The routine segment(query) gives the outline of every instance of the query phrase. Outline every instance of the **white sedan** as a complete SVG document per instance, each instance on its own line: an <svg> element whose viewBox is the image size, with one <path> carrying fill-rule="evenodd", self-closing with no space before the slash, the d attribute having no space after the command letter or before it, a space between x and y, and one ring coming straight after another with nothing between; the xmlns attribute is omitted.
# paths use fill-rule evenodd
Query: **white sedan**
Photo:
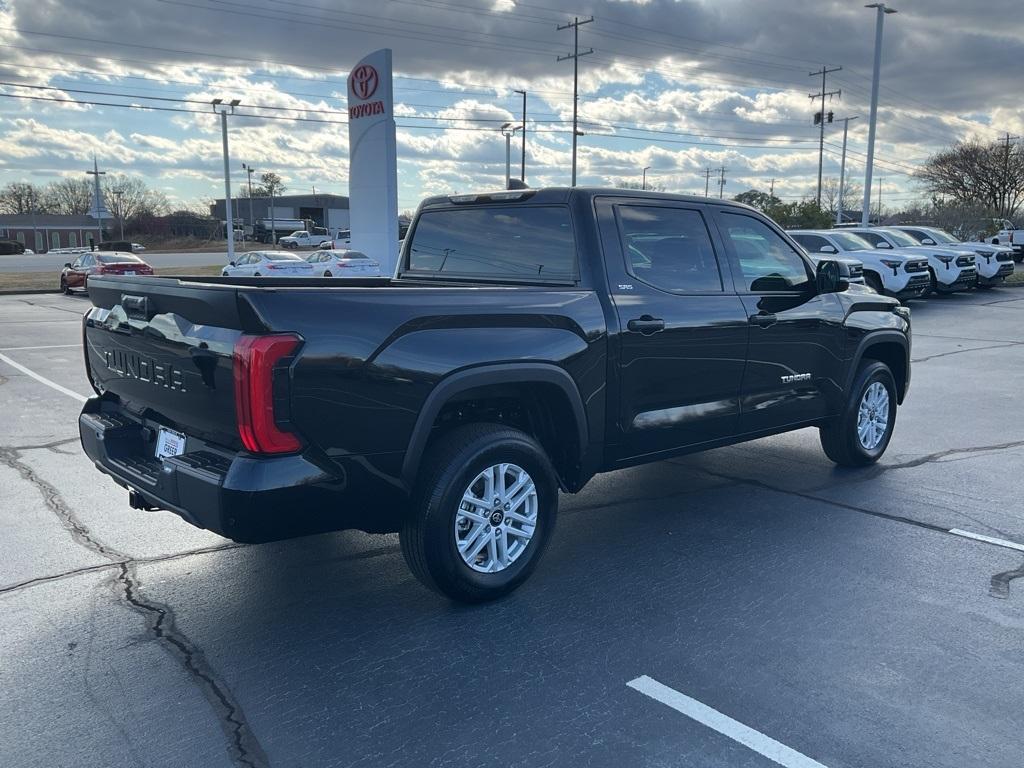
<svg viewBox="0 0 1024 768"><path fill-rule="evenodd" d="M312 267L314 276L327 277L377 277L381 275L380 265L378 261L371 259L365 254L359 251L351 250L325 250L316 251L307 255L306 259Z"/></svg>
<svg viewBox="0 0 1024 768"><path fill-rule="evenodd" d="M254 251L239 255L223 269L222 276L253 277L267 276L272 277L313 277L313 267L300 256L295 254L282 251Z"/></svg>

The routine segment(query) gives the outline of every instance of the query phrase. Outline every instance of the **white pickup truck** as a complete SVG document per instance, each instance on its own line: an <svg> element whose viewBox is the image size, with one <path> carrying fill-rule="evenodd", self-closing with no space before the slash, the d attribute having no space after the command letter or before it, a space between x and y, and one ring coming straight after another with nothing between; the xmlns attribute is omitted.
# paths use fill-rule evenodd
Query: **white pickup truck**
<svg viewBox="0 0 1024 768"><path fill-rule="evenodd" d="M1002 245L1012 247L1014 256L1013 257L1015 262L1020 263L1024 260L1024 229L1017 228L1013 223L1004 219L995 221L1000 230L994 235L984 238L984 242L995 245Z"/></svg>
<svg viewBox="0 0 1024 768"><path fill-rule="evenodd" d="M320 234L315 234L307 230L299 230L279 239L278 243L281 247L295 249L302 247L315 248L320 248L326 243L331 243L331 239L330 235Z"/></svg>

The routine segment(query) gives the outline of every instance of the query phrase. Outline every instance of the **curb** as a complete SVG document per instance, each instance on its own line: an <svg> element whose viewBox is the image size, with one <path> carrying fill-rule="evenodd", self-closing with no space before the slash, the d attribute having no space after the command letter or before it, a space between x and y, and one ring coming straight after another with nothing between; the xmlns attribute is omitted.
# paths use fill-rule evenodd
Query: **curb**
<svg viewBox="0 0 1024 768"><path fill-rule="evenodd" d="M15 295L24 295L47 294L53 293L56 294L62 293L59 288L49 288L45 289L32 289L10 290L0 290L0 296Z"/></svg>

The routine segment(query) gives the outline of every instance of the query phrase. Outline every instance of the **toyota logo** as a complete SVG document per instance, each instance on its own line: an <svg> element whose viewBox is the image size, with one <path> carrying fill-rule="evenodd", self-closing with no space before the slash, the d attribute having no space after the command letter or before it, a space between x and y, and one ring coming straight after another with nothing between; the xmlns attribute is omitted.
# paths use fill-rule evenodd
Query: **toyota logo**
<svg viewBox="0 0 1024 768"><path fill-rule="evenodd" d="M360 64L352 73L350 79L353 92L359 99L366 100L372 97L378 87L379 79L377 71L373 66L366 64Z"/></svg>

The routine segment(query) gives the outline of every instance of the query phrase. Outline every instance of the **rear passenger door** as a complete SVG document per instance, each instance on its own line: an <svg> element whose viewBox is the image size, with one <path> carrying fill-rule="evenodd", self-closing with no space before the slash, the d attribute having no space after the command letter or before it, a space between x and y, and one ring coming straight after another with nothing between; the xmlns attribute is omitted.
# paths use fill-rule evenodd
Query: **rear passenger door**
<svg viewBox="0 0 1024 768"><path fill-rule="evenodd" d="M704 206L649 200L599 202L599 212L611 298L618 316L618 395L610 405L617 409L612 459L623 463L644 455L667 452L733 435L738 425L740 387L746 354L748 327L744 306L733 289L724 256L715 247Z"/></svg>
<svg viewBox="0 0 1024 768"><path fill-rule="evenodd" d="M743 379L740 424L742 433L772 431L797 423L820 418L835 412L841 399L843 363L843 307L835 294L817 294L814 266L768 221L747 211L719 208L716 213L719 230L736 276L736 283L750 326L748 361Z"/></svg>

